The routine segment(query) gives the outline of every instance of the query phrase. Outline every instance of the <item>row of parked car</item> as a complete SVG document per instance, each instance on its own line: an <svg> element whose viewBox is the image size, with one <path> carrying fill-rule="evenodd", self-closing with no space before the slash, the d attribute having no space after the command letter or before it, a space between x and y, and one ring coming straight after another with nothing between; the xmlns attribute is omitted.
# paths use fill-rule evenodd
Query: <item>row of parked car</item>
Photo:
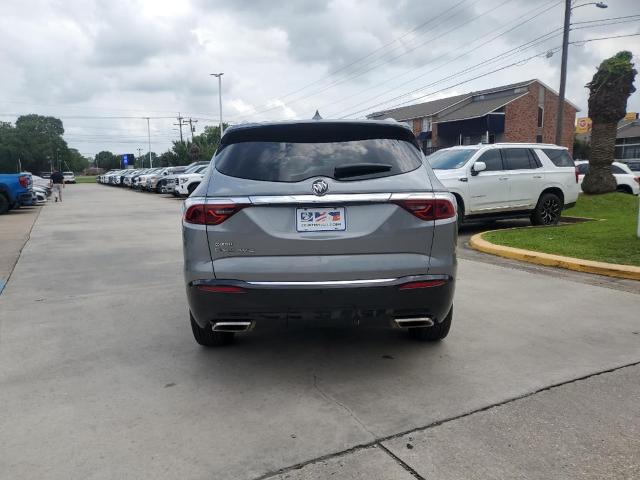
<svg viewBox="0 0 640 480"><path fill-rule="evenodd" d="M186 166L160 167L156 168L112 170L97 177L97 182L103 184L124 187L144 191L159 193L169 193L179 197L187 197L195 190L205 176L210 162L206 161L199 161Z"/></svg>

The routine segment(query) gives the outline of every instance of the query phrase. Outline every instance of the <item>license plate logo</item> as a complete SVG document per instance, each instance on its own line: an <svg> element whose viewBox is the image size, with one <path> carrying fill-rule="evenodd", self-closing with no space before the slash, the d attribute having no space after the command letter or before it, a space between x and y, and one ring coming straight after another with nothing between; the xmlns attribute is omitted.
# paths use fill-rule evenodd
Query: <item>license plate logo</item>
<svg viewBox="0 0 640 480"><path fill-rule="evenodd" d="M346 224L345 211L344 207L320 207L316 208L300 208L296 209L296 230L302 232L307 231L341 231L346 229Z"/></svg>

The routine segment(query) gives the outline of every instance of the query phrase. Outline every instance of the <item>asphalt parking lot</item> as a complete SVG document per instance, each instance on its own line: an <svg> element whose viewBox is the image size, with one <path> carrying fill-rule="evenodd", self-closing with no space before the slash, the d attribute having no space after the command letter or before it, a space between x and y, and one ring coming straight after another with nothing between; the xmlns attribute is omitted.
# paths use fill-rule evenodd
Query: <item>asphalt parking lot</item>
<svg viewBox="0 0 640 480"><path fill-rule="evenodd" d="M632 282L618 282L550 269L533 269L467 252L463 243L472 226L461 235L459 274L452 331L444 342L431 346L410 341L398 331L375 329L307 329L273 330L260 327L228 349L204 350L194 343L189 327L181 272L180 201L98 185L74 185L65 191L65 203L44 206L0 299L0 471L3 478L189 478L206 479L309 478L397 479L544 478L640 478L640 289Z"/></svg>

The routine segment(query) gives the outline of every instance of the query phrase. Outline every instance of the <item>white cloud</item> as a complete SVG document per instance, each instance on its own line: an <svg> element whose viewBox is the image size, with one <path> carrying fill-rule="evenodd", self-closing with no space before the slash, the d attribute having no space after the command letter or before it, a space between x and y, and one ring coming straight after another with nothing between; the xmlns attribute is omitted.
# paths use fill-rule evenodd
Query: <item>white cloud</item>
<svg viewBox="0 0 640 480"><path fill-rule="evenodd" d="M288 1L162 0L6 0L0 3L0 70L3 76L3 90L0 95L0 120L13 120L11 113L44 113L63 117L70 144L87 153L107 148L120 152L146 146L146 121L139 119L81 119L69 117L88 116L170 117L179 114L200 118L198 128L218 122L218 85L210 73L223 70L223 95L225 119L236 120L310 118L317 108L325 118L357 112L357 116L394 104L393 98L415 91L400 100L424 97L431 99L537 77L554 89L558 87L560 54L535 60L458 85L478 75L560 44L560 36L495 63L487 62L490 58L562 26L561 6L512 31L506 32L525 12L548 4L547 0L491 0L466 4L447 12L455 4L420 0L292 0ZM587 84L600 60L626 48L640 59L640 36L571 46L566 96L586 112ZM639 13L636 0L611 0L607 10L584 7L575 12L574 22ZM178 136L172 118L152 119L153 150L162 151ZM572 31L572 40L639 32L640 22ZM637 92L629 101L629 110L640 110ZM503 36L481 45L501 32ZM477 63L481 67L463 72Z"/></svg>

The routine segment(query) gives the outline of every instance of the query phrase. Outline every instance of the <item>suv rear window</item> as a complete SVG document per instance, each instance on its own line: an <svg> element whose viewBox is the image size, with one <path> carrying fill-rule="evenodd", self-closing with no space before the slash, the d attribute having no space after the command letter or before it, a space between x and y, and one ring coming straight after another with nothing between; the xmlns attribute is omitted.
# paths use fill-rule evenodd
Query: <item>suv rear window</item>
<svg viewBox="0 0 640 480"><path fill-rule="evenodd" d="M415 146L404 140L377 138L331 142L310 142L306 143L271 141L248 141L224 146L215 156L215 168L225 175L245 179L278 182L295 182L318 176L334 178L341 180L360 180L385 177L405 173L416 169L422 165L421 154Z"/></svg>
<svg viewBox="0 0 640 480"><path fill-rule="evenodd" d="M560 167L574 167L574 162L569 154L567 150L561 149L542 149L542 150L552 162L555 166Z"/></svg>

